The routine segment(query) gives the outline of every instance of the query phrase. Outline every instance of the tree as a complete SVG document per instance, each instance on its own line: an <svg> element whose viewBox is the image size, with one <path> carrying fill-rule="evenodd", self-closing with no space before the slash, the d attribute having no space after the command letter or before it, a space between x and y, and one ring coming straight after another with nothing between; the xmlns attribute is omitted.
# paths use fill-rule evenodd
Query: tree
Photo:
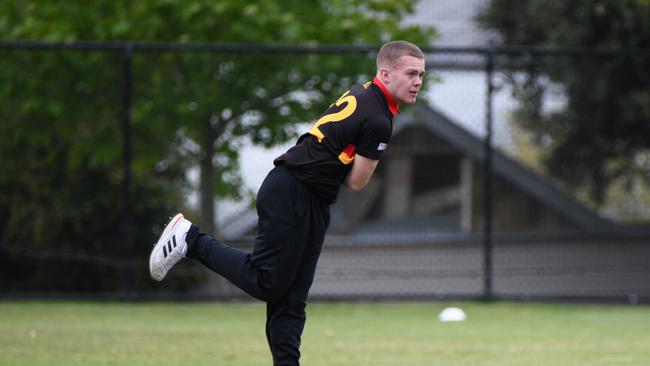
<svg viewBox="0 0 650 366"><path fill-rule="evenodd" d="M650 170L646 162L650 147L650 56L618 54L618 56L598 57L535 57L524 66L527 77L520 77L521 69L508 73L515 95L522 102L515 121L533 136L544 150L543 162L551 174L559 179L574 192L587 191L591 202L602 206L607 196L608 188L622 180L630 183L638 179L650 182ZM477 20L485 29L497 32L500 44L549 47L582 47L615 50L620 49L648 49L650 45L650 2L643 0L602 1L584 0L566 2L538 0L492 0L478 15ZM558 89L565 102L561 108L545 109L545 100Z"/></svg>
<svg viewBox="0 0 650 366"><path fill-rule="evenodd" d="M138 153L133 163L132 195L139 198L131 203L135 225L146 229L136 231L134 239L138 245L125 251L123 234L120 230L122 207L122 146L120 126L121 95L120 54L90 52L3 50L0 61L0 244L14 249L9 254L0 256L0 269L9 281L2 281L3 290L42 291L99 291L120 288L122 281L120 265L126 262L100 261L101 266L94 265L100 257L119 259L127 253L139 257L148 250L147 243L153 243L152 220L161 220L181 196L175 182L183 178L184 167L180 161L163 169L154 169L158 155ZM156 141L147 140L150 151L157 149L166 160L172 159L175 153ZM44 251L28 260L14 253L17 247ZM82 262L67 262L69 253L82 258ZM159 125L151 129L161 134L167 126ZM42 256L56 261L40 260Z"/></svg>
<svg viewBox="0 0 650 366"><path fill-rule="evenodd" d="M210 54L197 52L137 52L133 54L134 95L132 111L134 143L133 177L134 219L139 227L151 227L178 204L187 183L185 173L190 166L200 167L204 231L212 232L214 195L241 195L237 158L244 137L267 147L295 136L292 126L315 118L334 97L353 83L371 76L373 60L367 55ZM0 69L0 162L2 195L0 201L0 226L3 240L46 248L54 246L79 251L120 254L120 246L102 247L99 242L119 243L120 237L112 228L120 220L119 189L121 178L121 141L119 127L121 108L121 52L42 51L2 50ZM0 4L0 30L4 39L66 41L190 42L264 44L376 44L395 37L426 45L432 40L434 30L402 25L400 19L413 11L414 0L386 2L373 0L300 2L296 1L194 1L190 3L162 0L136 2L97 0L72 4L7 1ZM137 243L152 242L155 232L138 232ZM144 253L150 248L138 245L136 252Z"/></svg>
<svg viewBox="0 0 650 366"><path fill-rule="evenodd" d="M152 91L179 91L174 100L176 111L186 115L187 121L185 135L199 147L192 155L199 163L201 175L201 211L205 230L214 233L214 203L215 187L218 194L240 194L241 183L237 171L238 146L242 136L248 136L256 143L268 146L294 136L291 126L312 119L339 93L373 69L372 60L362 55L355 57L330 57L256 54L252 55L221 55L217 58L185 55L180 59L173 56L168 60L174 64L175 84L172 88L150 87ZM351 44L376 44L385 39L405 37L417 42L429 42L430 31L400 25L399 20L413 9L413 1L392 2L368 1L301 2L297 1L272 2L256 1L223 3L199 2L184 12L168 9L168 14L179 14L180 19L171 21L183 23L185 18L205 26L183 29L187 34L171 35L172 40L183 41L190 38L194 41L260 43L268 44L287 43L328 44L341 42ZM162 95L161 99L168 100L168 96Z"/></svg>

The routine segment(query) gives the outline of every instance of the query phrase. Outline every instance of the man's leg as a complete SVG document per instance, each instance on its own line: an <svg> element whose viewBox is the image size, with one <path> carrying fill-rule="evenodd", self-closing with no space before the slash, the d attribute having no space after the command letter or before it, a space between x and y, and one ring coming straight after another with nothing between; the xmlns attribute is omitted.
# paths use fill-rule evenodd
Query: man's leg
<svg viewBox="0 0 650 366"><path fill-rule="evenodd" d="M258 280L258 270L252 265L249 254L245 252L222 243L216 239L206 234L199 232L199 227L193 226L188 234L188 248L187 257L196 259L215 272L227 279L235 285L251 296L265 301L265 291Z"/></svg>
<svg viewBox="0 0 650 366"><path fill-rule="evenodd" d="M305 198L308 193L298 180L284 168L275 168L269 174L260 188L257 201L258 221L258 233L252 253L247 253L222 243L206 234L199 233L198 228L193 226L187 236L188 247L187 256L198 260L252 296L264 301L269 301L282 297L293 282L300 265L308 228L305 222L307 215Z"/></svg>
<svg viewBox="0 0 650 366"><path fill-rule="evenodd" d="M267 337L273 356L275 366L294 366L299 365L301 337L306 319L306 302L310 288L312 284L326 230L329 224L329 207L316 205L311 207L311 211L309 223L309 233L304 251L301 260L299 269L294 281L285 296L276 300L267 302L267 320L266 329Z"/></svg>

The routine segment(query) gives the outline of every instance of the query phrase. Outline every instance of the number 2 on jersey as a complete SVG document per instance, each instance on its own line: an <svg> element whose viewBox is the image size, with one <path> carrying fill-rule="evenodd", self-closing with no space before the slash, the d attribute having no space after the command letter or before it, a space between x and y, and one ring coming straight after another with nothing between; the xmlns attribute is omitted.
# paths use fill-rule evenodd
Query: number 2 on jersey
<svg viewBox="0 0 650 366"><path fill-rule="evenodd" d="M319 128L322 124L333 122L339 122L343 120L352 115L355 110L357 106L357 101L354 95L348 95L349 91L345 92L335 103L336 106L339 106L344 103L347 103L345 107L341 110L337 112L325 115L318 119L308 132L314 136L318 139L320 144L325 137L325 136Z"/></svg>

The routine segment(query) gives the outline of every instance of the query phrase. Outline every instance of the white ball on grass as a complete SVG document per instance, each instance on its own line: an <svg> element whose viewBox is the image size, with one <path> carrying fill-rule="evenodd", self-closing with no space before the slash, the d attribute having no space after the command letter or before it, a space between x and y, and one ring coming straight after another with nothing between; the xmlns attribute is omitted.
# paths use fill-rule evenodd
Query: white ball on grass
<svg viewBox="0 0 650 366"><path fill-rule="evenodd" d="M461 309L457 307L447 307L440 313L438 317L441 322L457 322L466 320L466 316L465 312Z"/></svg>

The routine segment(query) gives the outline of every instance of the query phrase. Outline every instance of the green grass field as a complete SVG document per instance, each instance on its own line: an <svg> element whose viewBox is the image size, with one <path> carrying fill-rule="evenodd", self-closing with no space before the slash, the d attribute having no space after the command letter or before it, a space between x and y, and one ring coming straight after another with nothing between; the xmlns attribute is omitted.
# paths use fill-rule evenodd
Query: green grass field
<svg viewBox="0 0 650 366"><path fill-rule="evenodd" d="M447 304L439 303L354 304L322 303L310 304L308 321L303 337L302 364L308 366L359 365L446 365L500 365L552 366L571 365L650 365L650 306L595 306L506 303L485 304L470 303L453 304L466 310L468 318L465 322L441 323L436 317ZM257 303L126 303L6 302L0 302L0 365L156 365L214 365L255 366L272 364L264 335L264 305Z"/></svg>

